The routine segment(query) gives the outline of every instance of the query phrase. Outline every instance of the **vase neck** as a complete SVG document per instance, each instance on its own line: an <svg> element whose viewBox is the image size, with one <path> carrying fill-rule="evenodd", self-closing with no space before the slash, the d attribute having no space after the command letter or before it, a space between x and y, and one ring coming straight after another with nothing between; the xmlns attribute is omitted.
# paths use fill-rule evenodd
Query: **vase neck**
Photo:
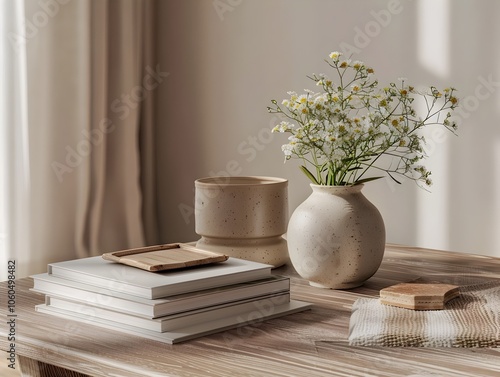
<svg viewBox="0 0 500 377"><path fill-rule="evenodd" d="M352 186L332 186L322 185L310 184L311 188L312 188L313 192L324 193L335 195L347 195L351 194L360 193L364 185L360 184Z"/></svg>

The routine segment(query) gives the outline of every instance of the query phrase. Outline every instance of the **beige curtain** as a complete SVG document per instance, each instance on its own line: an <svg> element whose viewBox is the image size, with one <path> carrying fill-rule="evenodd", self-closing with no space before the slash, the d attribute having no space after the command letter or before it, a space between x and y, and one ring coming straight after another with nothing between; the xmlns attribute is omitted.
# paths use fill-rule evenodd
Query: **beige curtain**
<svg viewBox="0 0 500 377"><path fill-rule="evenodd" d="M24 17L24 4L20 2L8 2L2 1L0 5L0 265L4 267L0 269L0 281L11 279L12 275L6 271L17 273L19 265L18 261L29 261L31 247L29 233L30 235L30 190L28 130L27 107L26 64L26 51L22 49L16 49L15 39L9 37L22 33L22 21Z"/></svg>
<svg viewBox="0 0 500 377"><path fill-rule="evenodd" d="M30 251L18 261L20 276L46 271L46 263L98 254L109 251L157 243L154 186L154 123L152 106L156 88L165 82L167 73L155 63L154 49L154 2L150 0L111 0L53 1L51 7L41 9L39 1L25 0L26 29L16 41L17 47L26 53L27 100L30 188L29 192L30 218L23 237L30 239ZM13 250L9 250L13 257L22 255Z"/></svg>

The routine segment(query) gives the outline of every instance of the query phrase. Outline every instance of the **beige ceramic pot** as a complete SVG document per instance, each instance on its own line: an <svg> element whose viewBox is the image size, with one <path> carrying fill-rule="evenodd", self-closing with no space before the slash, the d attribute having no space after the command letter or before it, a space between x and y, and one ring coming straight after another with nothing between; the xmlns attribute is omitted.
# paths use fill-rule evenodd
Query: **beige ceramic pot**
<svg viewBox="0 0 500 377"><path fill-rule="evenodd" d="M249 177L212 177L195 180L195 232L202 237L197 243L198 248L221 253L234 257L273 265L275 267L282 265L288 260L287 242L282 236L286 232L288 219L288 181L280 178L247 176Z"/></svg>
<svg viewBox="0 0 500 377"><path fill-rule="evenodd" d="M342 289L354 288L361 285L377 271L381 263L385 248L385 229L383 220L378 210L361 192L363 185L349 186L323 186L311 184L313 192L292 214L288 227L287 237L290 259L297 272L313 286L325 288Z"/></svg>

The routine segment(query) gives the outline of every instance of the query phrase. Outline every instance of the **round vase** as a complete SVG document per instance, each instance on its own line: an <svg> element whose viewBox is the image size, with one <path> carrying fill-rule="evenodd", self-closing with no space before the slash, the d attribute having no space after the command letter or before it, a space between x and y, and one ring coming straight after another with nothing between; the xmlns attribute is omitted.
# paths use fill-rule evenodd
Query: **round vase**
<svg viewBox="0 0 500 377"><path fill-rule="evenodd" d="M298 274L309 281L310 285L323 288L340 289L347 289L360 286L376 272L380 266L385 248L385 226L380 212L361 192L363 185L347 186L324 186L311 184L312 192L310 196L296 208L289 221L287 232L287 240L290 259Z"/></svg>
<svg viewBox="0 0 500 377"><path fill-rule="evenodd" d="M202 178L195 181L195 232L202 237L197 242L196 246L202 249L220 253L234 257L269 264L276 268L288 261L287 243L283 236L287 229L288 213L288 181L283 178L247 176L245 177L216 177Z"/></svg>

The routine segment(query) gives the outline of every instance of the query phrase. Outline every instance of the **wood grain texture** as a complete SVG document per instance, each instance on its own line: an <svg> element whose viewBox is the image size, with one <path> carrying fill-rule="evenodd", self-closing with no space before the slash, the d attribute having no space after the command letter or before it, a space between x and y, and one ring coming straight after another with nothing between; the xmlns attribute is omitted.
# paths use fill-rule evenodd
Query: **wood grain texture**
<svg viewBox="0 0 500 377"><path fill-rule="evenodd" d="M349 319L353 302L360 297L377 297L381 288L423 277L435 280L445 277L452 282L455 276L472 283L486 279L500 279L500 259L416 248L388 245L382 265L378 273L361 287L346 291L330 290L310 287L307 282L297 276L289 265L273 270L276 274L292 276L291 298L315 303L312 310L224 332L176 345L168 345L85 324L36 313L33 306L44 301L44 296L27 290L32 286L32 279L17 280L17 321L16 350L20 356L93 376L212 376L216 377L233 376L462 376L500 376L500 349L452 349L352 347L348 345ZM1 327L0 348L7 350L6 329ZM1 307L0 312L5 317L7 308ZM0 294L5 298L5 283Z"/></svg>
<svg viewBox="0 0 500 377"><path fill-rule="evenodd" d="M19 360L23 377L73 377L88 377L88 375L83 374L69 370L45 363L41 361L34 360L26 357L19 356Z"/></svg>
<svg viewBox="0 0 500 377"><path fill-rule="evenodd" d="M8 366L10 362L5 358L1 357L3 358L0 358L0 376L5 377L20 377L21 373L18 359L16 359L16 363L14 368L9 368Z"/></svg>

